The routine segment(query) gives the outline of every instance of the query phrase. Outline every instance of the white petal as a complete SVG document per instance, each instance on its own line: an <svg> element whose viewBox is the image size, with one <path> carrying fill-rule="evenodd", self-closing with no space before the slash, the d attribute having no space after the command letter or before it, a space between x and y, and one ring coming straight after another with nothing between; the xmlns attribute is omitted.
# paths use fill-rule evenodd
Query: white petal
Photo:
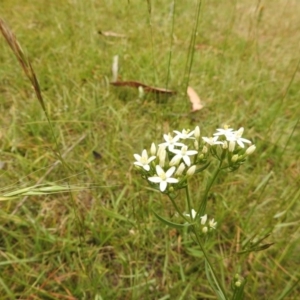
<svg viewBox="0 0 300 300"><path fill-rule="evenodd" d="M157 174L159 177L166 172L163 171L163 170L160 165L156 165L156 170Z"/></svg>
<svg viewBox="0 0 300 300"><path fill-rule="evenodd" d="M147 160L148 159L148 155L146 150L144 149L142 152L142 157L146 159Z"/></svg>
<svg viewBox="0 0 300 300"><path fill-rule="evenodd" d="M194 150L188 150L186 153L186 155L194 155L198 153L198 151Z"/></svg>
<svg viewBox="0 0 300 300"><path fill-rule="evenodd" d="M172 176L176 168L175 166L171 167L166 173L166 177L168 178Z"/></svg>
<svg viewBox="0 0 300 300"><path fill-rule="evenodd" d="M187 155L183 157L183 159L187 166L190 166L191 162L190 157L189 159L189 155L188 157Z"/></svg>
<svg viewBox="0 0 300 300"><path fill-rule="evenodd" d="M134 166L135 165L143 167L145 166L141 163L139 162L134 162Z"/></svg>
<svg viewBox="0 0 300 300"><path fill-rule="evenodd" d="M203 215L205 216L200 217L201 219L201 224L204 225L205 225L205 224L207 220L207 214Z"/></svg>
<svg viewBox="0 0 300 300"><path fill-rule="evenodd" d="M160 184L160 189L162 192L166 190L167 184L167 182L165 181L161 181Z"/></svg>
<svg viewBox="0 0 300 300"><path fill-rule="evenodd" d="M147 171L151 170L150 169L150 166L148 165L143 165L143 168Z"/></svg>
<svg viewBox="0 0 300 300"><path fill-rule="evenodd" d="M138 161L142 160L141 159L141 156L138 154L134 154L134 158Z"/></svg>
<svg viewBox="0 0 300 300"><path fill-rule="evenodd" d="M242 141L238 140L237 139L237 144L242 148L244 148L244 145Z"/></svg>
<svg viewBox="0 0 300 300"><path fill-rule="evenodd" d="M151 156L148 160L148 164L157 158L155 157L157 156Z"/></svg>
<svg viewBox="0 0 300 300"><path fill-rule="evenodd" d="M148 180L155 183L159 183L163 180L159 177L149 177Z"/></svg>
<svg viewBox="0 0 300 300"><path fill-rule="evenodd" d="M167 178L166 181L168 183L178 183L178 179L174 178Z"/></svg>
<svg viewBox="0 0 300 300"><path fill-rule="evenodd" d="M176 149L172 148L170 149L169 147L169 150L173 153L177 154L181 154L181 150Z"/></svg>

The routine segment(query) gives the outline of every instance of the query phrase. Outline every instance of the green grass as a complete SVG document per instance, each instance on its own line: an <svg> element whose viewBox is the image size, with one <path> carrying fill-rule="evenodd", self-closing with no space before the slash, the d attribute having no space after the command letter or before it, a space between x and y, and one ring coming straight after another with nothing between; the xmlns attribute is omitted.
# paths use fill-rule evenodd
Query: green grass
<svg viewBox="0 0 300 300"><path fill-rule="evenodd" d="M151 1L151 15L146 1L71 1L1 0L0 14L16 35L24 51L30 59L39 81L54 135L30 84L4 39L0 37L0 95L1 123L0 160L5 163L1 171L1 188L3 192L33 185L38 181L83 187L70 193L30 197L0 202L0 299L216 299L205 277L203 256L187 233L165 227L152 215L153 208L162 216L171 218L174 213L171 203L162 195L151 191L133 168L133 154L150 147L152 141L161 142L162 133L200 126L203 136L209 136L225 122L236 128L245 127L245 137L254 141L258 149L240 170L218 179L209 198L208 211L218 222L218 231L206 246L227 291L235 272L247 277L246 299L299 299L299 264L300 166L299 125L300 105L299 47L300 3L296 1L271 0L259 1L202 1L190 75L186 72L191 38L196 19L197 1L176 1L174 15L170 14L172 1ZM153 94L140 101L137 90L109 86L113 55L119 55L120 75L123 80L136 80L150 85L177 90L176 97L157 99ZM267 241L276 243L267 250L252 253L244 261L236 252L246 239L270 228L274 229ZM189 101L184 93L188 76L190 84L199 94L206 106L201 111L191 114ZM206 178L201 175L192 184L194 202L201 195ZM125 34L126 38L107 37L97 34L99 30ZM61 164L46 173L57 160L56 150L60 152L69 168ZM93 151L100 152L102 159L93 158ZM273 216L285 211L278 219Z"/></svg>

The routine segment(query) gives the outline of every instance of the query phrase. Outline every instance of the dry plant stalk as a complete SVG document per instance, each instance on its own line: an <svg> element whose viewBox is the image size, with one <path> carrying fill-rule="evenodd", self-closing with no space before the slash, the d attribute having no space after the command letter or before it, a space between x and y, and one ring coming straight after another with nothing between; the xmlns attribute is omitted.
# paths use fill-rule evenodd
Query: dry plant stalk
<svg viewBox="0 0 300 300"><path fill-rule="evenodd" d="M14 34L1 17L0 19L0 30L2 34L18 60L27 77L32 85L38 100L44 112L51 129L52 133L56 145L57 151L53 150L59 161L66 167L70 169L70 167L65 163L64 159L59 150L59 146L56 138L54 132L52 125L45 106L41 91L40 86L35 73L29 59L25 56L24 52L21 47ZM14 214L24 202L27 198L25 197L19 204L16 208L13 213ZM37 186L41 182L48 173L46 173L44 177L37 182ZM49 174L53 168L57 165L57 161L52 169L50 167Z"/></svg>
<svg viewBox="0 0 300 300"><path fill-rule="evenodd" d="M47 115L46 109L45 106L38 81L34 71L31 64L29 60L25 55L13 32L10 29L3 19L0 18L0 30L19 62L26 75L30 81L34 89L36 95L40 104L46 115Z"/></svg>

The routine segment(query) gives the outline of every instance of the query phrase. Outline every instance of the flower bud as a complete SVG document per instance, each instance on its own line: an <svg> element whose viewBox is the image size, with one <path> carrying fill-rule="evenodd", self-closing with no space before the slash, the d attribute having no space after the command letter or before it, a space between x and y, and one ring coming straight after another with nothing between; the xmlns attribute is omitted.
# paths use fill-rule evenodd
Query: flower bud
<svg viewBox="0 0 300 300"><path fill-rule="evenodd" d="M196 139L194 142L194 147L197 151L199 148L199 143Z"/></svg>
<svg viewBox="0 0 300 300"><path fill-rule="evenodd" d="M112 72L112 81L114 82L118 80L118 55L116 55L113 57Z"/></svg>
<svg viewBox="0 0 300 300"><path fill-rule="evenodd" d="M199 139L200 137L200 130L199 126L196 126L195 130L194 131L194 135L196 139Z"/></svg>
<svg viewBox="0 0 300 300"><path fill-rule="evenodd" d="M175 173L176 176L181 176L185 168L185 164L183 163L181 163L177 169Z"/></svg>
<svg viewBox="0 0 300 300"><path fill-rule="evenodd" d="M245 153L248 157L250 155L255 151L256 147L255 145L250 145L252 146L248 147Z"/></svg>
<svg viewBox="0 0 300 300"><path fill-rule="evenodd" d="M160 157L161 152L164 152L166 148L165 146L161 145L159 145L158 148L157 152L157 156Z"/></svg>
<svg viewBox="0 0 300 300"><path fill-rule="evenodd" d="M156 147L154 143L151 144L150 152L152 156L155 156L156 154Z"/></svg>
<svg viewBox="0 0 300 300"><path fill-rule="evenodd" d="M159 165L163 168L165 164L166 155L166 151L165 149L161 149L160 153L159 154Z"/></svg>
<svg viewBox="0 0 300 300"><path fill-rule="evenodd" d="M196 165L191 166L189 169L188 169L186 174L188 175L186 176L190 176L194 175L194 174L196 170Z"/></svg>
<svg viewBox="0 0 300 300"><path fill-rule="evenodd" d="M145 94L144 89L142 86L139 86L138 89L139 99L143 99Z"/></svg>
<svg viewBox="0 0 300 300"><path fill-rule="evenodd" d="M224 141L222 147L223 149L227 149L228 147L228 142L226 141Z"/></svg>
<svg viewBox="0 0 300 300"><path fill-rule="evenodd" d="M208 230L207 226L206 226L202 228L202 232L205 233L209 232L208 231Z"/></svg>
<svg viewBox="0 0 300 300"><path fill-rule="evenodd" d="M238 287L242 286L241 285L241 281L239 280L235 282L235 286Z"/></svg>
<svg viewBox="0 0 300 300"><path fill-rule="evenodd" d="M232 156L231 161L231 162L235 163L237 161L239 157L240 156L236 154Z"/></svg>
<svg viewBox="0 0 300 300"><path fill-rule="evenodd" d="M171 159L171 160L169 164L171 166L176 166L180 163L181 159L179 156L179 158L175 156Z"/></svg>
<svg viewBox="0 0 300 300"><path fill-rule="evenodd" d="M208 148L205 146L203 146L202 153L205 154L208 152Z"/></svg>
<svg viewBox="0 0 300 300"><path fill-rule="evenodd" d="M229 143L229 147L228 148L229 152L233 152L235 148L235 144L236 145L235 141L230 141Z"/></svg>

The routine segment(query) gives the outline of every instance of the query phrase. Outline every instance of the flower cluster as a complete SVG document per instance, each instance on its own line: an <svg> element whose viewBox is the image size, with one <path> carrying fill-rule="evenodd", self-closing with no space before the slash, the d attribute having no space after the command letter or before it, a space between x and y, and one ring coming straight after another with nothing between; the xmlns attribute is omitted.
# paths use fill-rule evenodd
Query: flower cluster
<svg viewBox="0 0 300 300"><path fill-rule="evenodd" d="M208 224L207 222L208 218L206 213L205 215L200 217L200 221L201 229L202 233L207 234L205 233L209 233L208 232L216 229L217 222L215 222L214 218L208 221ZM187 213L184 215L194 220L195 220L197 216L197 212L193 209L191 210L191 214L187 214Z"/></svg>
<svg viewBox="0 0 300 300"><path fill-rule="evenodd" d="M245 149L245 144L252 144L250 141L242 137L244 128L235 131L227 126L216 131L212 137L201 137L200 133L200 129L197 125L194 130L188 130L176 131L163 135L164 141L157 146L152 142L149 156L146 149L143 150L141 155L134 154L135 161L134 164L146 180L155 188L159 189L161 192L168 193L184 187L187 183L187 179L196 173L203 171L209 164L208 160L210 155L222 162L226 160L227 164L224 168L228 167L231 170L235 170L244 162L246 157L255 151L255 144Z"/></svg>

